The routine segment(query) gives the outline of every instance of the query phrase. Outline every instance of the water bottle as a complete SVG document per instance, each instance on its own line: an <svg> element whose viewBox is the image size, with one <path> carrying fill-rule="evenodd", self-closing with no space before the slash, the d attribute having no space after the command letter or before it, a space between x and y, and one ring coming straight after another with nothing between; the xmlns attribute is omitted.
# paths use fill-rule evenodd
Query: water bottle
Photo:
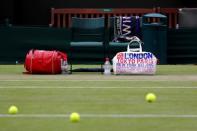
<svg viewBox="0 0 197 131"><path fill-rule="evenodd" d="M179 29L179 24L176 24L176 29Z"/></svg>
<svg viewBox="0 0 197 131"><path fill-rule="evenodd" d="M62 74L67 74L69 69L67 60L65 60L61 59L61 68Z"/></svg>
<svg viewBox="0 0 197 131"><path fill-rule="evenodd" d="M104 75L111 75L111 65L108 57L107 59L106 57L105 62L103 66L104 71Z"/></svg>

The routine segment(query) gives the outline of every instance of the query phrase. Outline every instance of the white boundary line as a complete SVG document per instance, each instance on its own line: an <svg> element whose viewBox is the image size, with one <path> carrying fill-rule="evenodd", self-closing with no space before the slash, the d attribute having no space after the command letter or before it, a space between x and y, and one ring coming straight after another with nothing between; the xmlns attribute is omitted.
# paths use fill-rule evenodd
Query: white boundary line
<svg viewBox="0 0 197 131"><path fill-rule="evenodd" d="M160 79L162 80L154 79L156 80L152 79L142 79L138 78L140 79L99 79L101 80L97 79L92 80L84 79L85 80L79 79L23 79L19 80L21 79L15 80L16 79L12 80L6 80L8 79L3 80L0 80L0 82L47 82L45 81L50 82L77 82L75 81L84 82L104 82L102 81L111 82L109 81L115 82L119 82L132 81L130 82L140 81L155 82L165 82L170 80L168 79ZM181 81L188 82L195 82L195 80L191 79L187 80L183 80ZM175 82L179 81L180 83L180 80L172 80L173 82L176 81Z"/></svg>
<svg viewBox="0 0 197 131"><path fill-rule="evenodd" d="M116 80L113 79L109 80L111 79L102 80L94 79L96 80L91 80L83 79L85 80L78 79L72 80L74 79L68 80L70 79L61 79L63 80L59 79L55 80L57 79L39 79L41 80L35 79L24 79L22 80L0 80L0 82L47 82L45 81L50 82L77 82L75 81L84 82L88 82L86 81L91 82L99 81L97 82L108 81L123 81L121 82L128 81L151 81L149 80L140 80L130 79L132 80L126 79L127 80L121 79L116 79L118 80L114 79Z"/></svg>
<svg viewBox="0 0 197 131"><path fill-rule="evenodd" d="M55 86L56 87L52 86L40 86L42 87L38 86L5 86L7 87L3 86L0 86L0 89L197 89L197 87L188 87L184 86L174 87L139 87L141 86L137 87L131 87L133 86L129 87L102 87L104 86L100 87L77 87L73 86L75 87L58 86L59 87Z"/></svg>
<svg viewBox="0 0 197 131"><path fill-rule="evenodd" d="M79 79L17 79L19 80L15 79L12 80L8 79L10 80L5 79L7 80L0 80L0 82L21 82L19 81L24 82L24 81L27 82L25 81L29 82L27 81L38 82L43 82L50 81L48 82L53 81L51 82L55 81L59 82L59 81L63 82L66 81L64 82L72 81L70 82L80 81L80 82L82 81L87 82L85 81L91 82L100 81L98 82L107 81L124 81L122 82L127 81L155 81L157 80L152 80L146 79L148 80L144 79L99 79L101 80L97 79L92 80L84 79L85 80ZM163 81L168 81L166 80L165 80Z"/></svg>
<svg viewBox="0 0 197 131"><path fill-rule="evenodd" d="M151 80L141 79L135 80L137 79L126 80L128 79L124 80L119 79L112 80L108 79L110 80L80 80L82 79L78 80L52 80L48 79L44 80L31 80L27 79L29 80L0 80L0 82L129 82L127 81L133 82L137 81L138 83L138 81L153 82L157 81L161 82L165 82L170 80ZM174 82L179 81L181 80L177 80ZM190 82L190 80L187 81Z"/></svg>
<svg viewBox="0 0 197 131"><path fill-rule="evenodd" d="M183 115L177 114L178 115L162 114L81 114L80 116L84 118L197 118L197 115L186 115L188 114ZM17 118L67 118L70 116L67 114L17 114L13 115L5 114L0 114L0 118L14 118L12 117Z"/></svg>

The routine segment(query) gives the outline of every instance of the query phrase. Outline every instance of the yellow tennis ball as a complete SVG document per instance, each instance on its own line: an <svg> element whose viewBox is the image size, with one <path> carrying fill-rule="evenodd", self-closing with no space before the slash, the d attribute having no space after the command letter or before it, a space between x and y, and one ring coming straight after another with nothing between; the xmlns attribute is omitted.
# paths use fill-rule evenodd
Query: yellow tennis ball
<svg viewBox="0 0 197 131"><path fill-rule="evenodd" d="M153 93L148 93L145 98L147 102L151 103L155 101L156 101L157 98L155 94Z"/></svg>
<svg viewBox="0 0 197 131"><path fill-rule="evenodd" d="M9 110L8 108L8 113L11 114L17 114L18 112L18 108L17 107L13 105L14 106L10 106Z"/></svg>
<svg viewBox="0 0 197 131"><path fill-rule="evenodd" d="M78 113L74 112L75 113L71 113L70 116L70 121L74 123L76 123L80 121L80 115Z"/></svg>

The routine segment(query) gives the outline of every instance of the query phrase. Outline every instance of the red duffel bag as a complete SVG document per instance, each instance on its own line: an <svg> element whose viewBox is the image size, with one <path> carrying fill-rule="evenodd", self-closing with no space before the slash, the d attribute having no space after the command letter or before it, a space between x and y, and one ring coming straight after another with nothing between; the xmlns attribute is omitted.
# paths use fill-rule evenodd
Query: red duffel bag
<svg viewBox="0 0 197 131"><path fill-rule="evenodd" d="M27 53L24 66L28 72L28 73L35 74L57 74L61 73L61 60L68 62L67 61L67 54L64 53L59 51L52 51L38 50L34 50L32 49Z"/></svg>

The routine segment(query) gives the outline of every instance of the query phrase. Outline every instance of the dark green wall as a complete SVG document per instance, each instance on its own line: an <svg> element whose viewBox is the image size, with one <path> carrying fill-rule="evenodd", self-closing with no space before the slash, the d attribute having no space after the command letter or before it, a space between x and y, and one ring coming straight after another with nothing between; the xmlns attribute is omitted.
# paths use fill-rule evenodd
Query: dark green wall
<svg viewBox="0 0 197 131"><path fill-rule="evenodd" d="M16 61L20 62L24 61L25 56L30 49L34 49L53 50L58 50L63 51L68 53L69 38L69 30L65 29L50 28L42 27L0 27L0 47L0 62L12 63Z"/></svg>
<svg viewBox="0 0 197 131"><path fill-rule="evenodd" d="M0 27L0 41L1 45L0 50L0 63L13 63L16 61L23 62L25 58L26 53L31 49L57 50L63 51L69 54L70 54L70 49L69 45L70 39L70 31L67 29L63 29L43 27ZM190 64L194 63L197 64L197 46L196 42L197 34L197 29L181 29L177 30L173 29L174 30L168 30L167 35L167 63L170 64ZM115 45L112 49L110 46L111 50L115 50L116 49ZM88 55L87 54L87 50L84 54ZM145 40L144 43L148 43ZM91 54L92 57L95 54ZM82 54L83 55L83 52L79 52Z"/></svg>
<svg viewBox="0 0 197 131"><path fill-rule="evenodd" d="M167 47L168 61L169 63L176 64L188 63L189 64L193 63L197 64L197 29L180 29L178 30L172 29L168 31L168 39L167 37L168 43Z"/></svg>

